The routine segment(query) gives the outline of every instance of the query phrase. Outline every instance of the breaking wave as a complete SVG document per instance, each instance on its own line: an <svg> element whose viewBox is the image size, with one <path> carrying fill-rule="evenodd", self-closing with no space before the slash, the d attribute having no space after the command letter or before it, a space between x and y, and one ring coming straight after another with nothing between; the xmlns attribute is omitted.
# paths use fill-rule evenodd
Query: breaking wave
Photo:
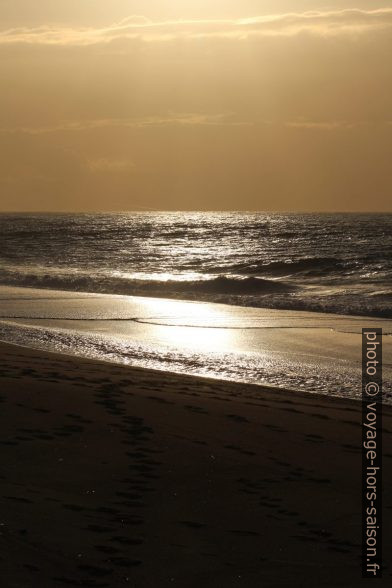
<svg viewBox="0 0 392 588"><path fill-rule="evenodd" d="M90 292L127 295L164 296L169 296L173 294L211 294L244 295L294 292L298 287L284 282L252 277L229 277L222 275L209 279L187 280L164 280L134 279L101 275L91 275L79 273L44 273L40 272L30 273L7 271L1 271L0 276L0 281L2 285Z"/></svg>

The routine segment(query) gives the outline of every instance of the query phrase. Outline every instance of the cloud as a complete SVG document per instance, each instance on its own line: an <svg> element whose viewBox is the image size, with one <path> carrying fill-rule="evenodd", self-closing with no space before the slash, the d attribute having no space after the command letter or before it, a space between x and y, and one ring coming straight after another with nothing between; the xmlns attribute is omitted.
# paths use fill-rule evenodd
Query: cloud
<svg viewBox="0 0 392 588"><path fill-rule="evenodd" d="M247 126L253 123L236 120L233 113L210 114L198 113L172 113L165 116L154 116L139 118L109 118L78 121L62 122L55 125L40 127L28 127L0 128L0 134L15 134L42 135L60 132L74 132L87 131L96 129L115 128L138 128L180 126Z"/></svg>
<svg viewBox="0 0 392 588"><path fill-rule="evenodd" d="M348 9L336 11L312 11L301 13L286 13L232 20L227 19L215 20L174 20L154 22L143 16L132 16L106 27L98 28L78 28L47 26L32 28L22 27L0 31L0 45L26 44L30 45L69 46L86 46L109 43L122 40L157 41L165 41L178 39L229 38L240 40L263 36L293 36L303 33L325 36L356 34L392 28L392 8L382 8L373 10Z"/></svg>
<svg viewBox="0 0 392 588"><path fill-rule="evenodd" d="M296 129L303 129L319 131L327 131L342 130L346 130L362 126L369 123L362 121L351 122L347 121L307 121L304 120L300 121L296 121L284 123L286 127Z"/></svg>
<svg viewBox="0 0 392 588"><path fill-rule="evenodd" d="M256 118L252 120L238 119L234 113L226 114L210 114L192 113L190 114L174 114L166 116L154 116L142 118L113 118L63 122L52 126L36 127L18 127L0 128L0 135L13 135L24 134L32 136L47 135L59 133L72 133L104 129L131 129L160 128L176 126L183 127L203 126L228 127L253 127L301 129L313 131L326 131L349 130L367 126L392 127L392 121L388 119L368 120L309 120L305 119L293 120L263 120ZM124 160L111 161L104 159L88 161L87 166L92 170L107 169L119 170L133 167L132 161Z"/></svg>

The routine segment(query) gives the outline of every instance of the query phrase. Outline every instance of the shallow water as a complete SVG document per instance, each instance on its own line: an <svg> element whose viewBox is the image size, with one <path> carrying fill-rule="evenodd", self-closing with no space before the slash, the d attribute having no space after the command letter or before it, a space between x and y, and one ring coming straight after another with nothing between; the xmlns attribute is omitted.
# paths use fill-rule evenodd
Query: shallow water
<svg viewBox="0 0 392 588"><path fill-rule="evenodd" d="M392 320L303 312L237 307L222 304L112 295L86 294L23 288L1 287L0 292L1 311L0 322L0 336L2 340L41 349L51 350L130 365L217 378L354 398L361 396L361 327L382 327L384 331L384 387L387 402L392 392Z"/></svg>

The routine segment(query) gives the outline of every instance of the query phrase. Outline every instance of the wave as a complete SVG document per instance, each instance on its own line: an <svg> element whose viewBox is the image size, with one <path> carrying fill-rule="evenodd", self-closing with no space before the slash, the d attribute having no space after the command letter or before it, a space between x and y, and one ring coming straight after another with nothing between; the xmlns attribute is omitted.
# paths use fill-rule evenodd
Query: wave
<svg viewBox="0 0 392 588"><path fill-rule="evenodd" d="M337 258L331 257L309 257L307 258L301 258L295 261L291 260L267 263L268 264L256 262L249 264L239 264L230 267L230 270L238 273L255 274L261 274L277 276L288 276L296 274L301 274L311 276L320 276L327 275L332 272L340 272L347 268L347 264Z"/></svg>
<svg viewBox="0 0 392 588"><path fill-rule="evenodd" d="M93 275L77 273L20 273L9 271L3 271L0 275L0 282L4 285L51 289L127 295L164 296L179 294L190 295L188 294L259 295L274 293L288 293L297 290L296 286L283 282L251 277L230 277L223 275L208 279L190 280L162 280L134 279L101 275Z"/></svg>
<svg viewBox="0 0 392 588"><path fill-rule="evenodd" d="M190 282L186 284L186 289L190 286L192 291L204 293L231 294L254 294L285 293L297 291L297 286L281 282L252 277L242 278L233 278L225 276L220 276L211 280L206 280L195 282Z"/></svg>
<svg viewBox="0 0 392 588"><path fill-rule="evenodd" d="M81 272L43 272L38 270L34 272L23 269L0 270L0 284L11 286L77 292L184 299L221 303L242 306L295 310L392 318L391 289L374 291L355 291L355 283L351 289L349 285L326 294L321 286L309 289L300 284L294 284L288 281L249 276L244 277L221 275L189 280L159 280L109 276L102 273L89 274ZM293 264L282 263L269 264L279 271ZM311 260L302 265L298 263L297 267L311 266ZM325 257L322 262L326 268L328 261Z"/></svg>

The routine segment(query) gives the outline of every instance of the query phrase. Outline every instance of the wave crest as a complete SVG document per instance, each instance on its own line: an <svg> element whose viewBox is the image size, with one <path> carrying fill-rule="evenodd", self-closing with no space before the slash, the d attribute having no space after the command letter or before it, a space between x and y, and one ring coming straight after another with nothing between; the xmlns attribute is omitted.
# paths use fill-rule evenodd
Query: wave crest
<svg viewBox="0 0 392 588"><path fill-rule="evenodd" d="M101 275L92 276L79 273L22 273L3 271L0 276L0 282L5 285L101 293L128 295L163 296L197 294L211 294L244 295L256 294L260 295L272 293L287 293L295 291L297 287L284 282L252 277L230 277L221 275L211 279L189 280L167 280L131 279L123 277L116 277Z"/></svg>
<svg viewBox="0 0 392 588"><path fill-rule="evenodd" d="M341 270L346 267L341 261L336 258L330 257L312 257L308 258L302 258L295 261L291 260L267 263L256 263L233 266L229 269L238 273L271 275L276 276L288 276L296 274L301 274L304 276L323 276L337 270Z"/></svg>

